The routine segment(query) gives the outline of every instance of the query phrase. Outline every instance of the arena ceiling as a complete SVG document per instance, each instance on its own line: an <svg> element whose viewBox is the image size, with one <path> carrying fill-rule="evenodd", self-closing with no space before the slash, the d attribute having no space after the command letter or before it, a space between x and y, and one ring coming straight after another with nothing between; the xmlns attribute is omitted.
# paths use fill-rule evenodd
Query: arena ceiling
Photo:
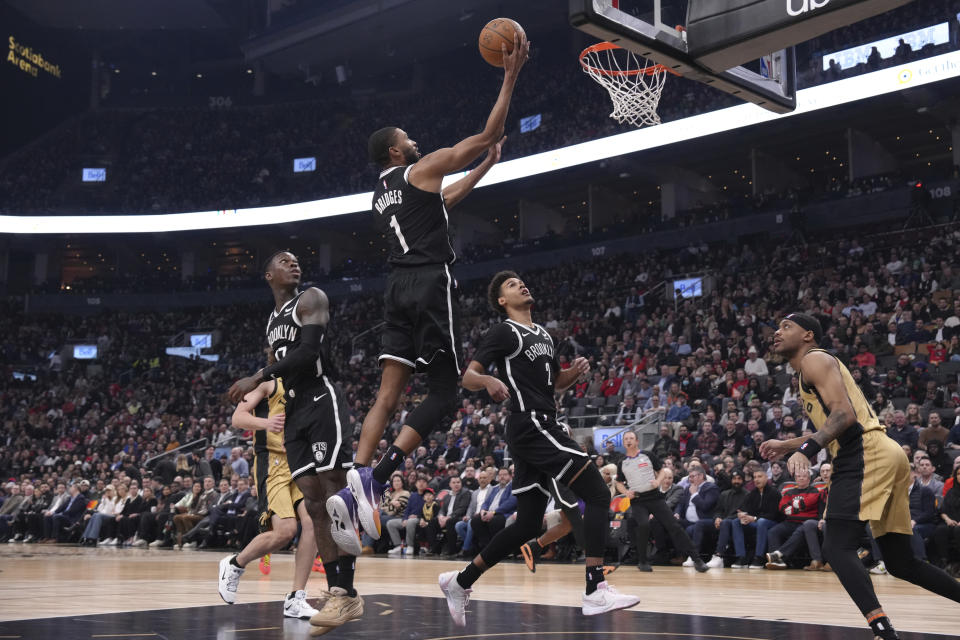
<svg viewBox="0 0 960 640"><path fill-rule="evenodd" d="M8 0L8 4L39 25L56 29L83 29L107 31L155 29L190 30L223 29L228 25L211 3L200 0L87 0L81 2L75 0Z"/></svg>
<svg viewBox="0 0 960 640"><path fill-rule="evenodd" d="M297 73L308 65L348 64L356 70L375 69L382 72L463 47L475 48L479 33L487 21L505 12L522 24L530 32L563 27L566 23L566 6L554 0L526 0L505 6L501 0L360 0L331 11L305 18L286 28L275 28L240 45L248 61L261 60L267 70L277 73Z"/></svg>

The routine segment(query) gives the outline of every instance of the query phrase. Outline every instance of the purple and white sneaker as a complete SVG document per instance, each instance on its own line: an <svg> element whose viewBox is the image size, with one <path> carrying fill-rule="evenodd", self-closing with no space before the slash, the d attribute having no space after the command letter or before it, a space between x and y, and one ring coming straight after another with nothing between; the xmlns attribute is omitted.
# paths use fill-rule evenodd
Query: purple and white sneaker
<svg viewBox="0 0 960 640"><path fill-rule="evenodd" d="M373 478L373 470L369 467L351 468L347 473L347 484L356 502L356 508L360 523L365 533L373 539L378 540L381 535L381 525L379 513L379 503L382 495L387 485L382 484Z"/></svg>
<svg viewBox="0 0 960 640"><path fill-rule="evenodd" d="M340 549L349 555L358 556L362 555L362 548L358 526L356 502L349 488L344 488L326 500L326 508L331 518L331 536Z"/></svg>

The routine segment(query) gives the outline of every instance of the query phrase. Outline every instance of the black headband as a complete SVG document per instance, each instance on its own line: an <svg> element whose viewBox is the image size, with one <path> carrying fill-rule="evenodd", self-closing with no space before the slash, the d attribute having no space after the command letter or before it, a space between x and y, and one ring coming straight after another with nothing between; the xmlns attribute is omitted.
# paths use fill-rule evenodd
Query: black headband
<svg viewBox="0 0 960 640"><path fill-rule="evenodd" d="M813 332L815 342L819 344L823 335L821 324L817 319L810 315L802 313L790 313L785 319L792 321L806 330Z"/></svg>

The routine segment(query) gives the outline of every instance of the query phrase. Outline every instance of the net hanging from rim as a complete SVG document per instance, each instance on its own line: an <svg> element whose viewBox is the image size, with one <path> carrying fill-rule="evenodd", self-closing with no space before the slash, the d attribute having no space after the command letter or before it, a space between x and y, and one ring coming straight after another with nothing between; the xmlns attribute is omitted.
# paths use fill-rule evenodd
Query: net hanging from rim
<svg viewBox="0 0 960 640"><path fill-rule="evenodd" d="M583 70L608 91L613 105L610 117L621 123L628 123L638 127L658 125L662 122L656 112L667 74L680 75L661 64L653 63L611 42L602 42L588 47L581 52L579 60Z"/></svg>

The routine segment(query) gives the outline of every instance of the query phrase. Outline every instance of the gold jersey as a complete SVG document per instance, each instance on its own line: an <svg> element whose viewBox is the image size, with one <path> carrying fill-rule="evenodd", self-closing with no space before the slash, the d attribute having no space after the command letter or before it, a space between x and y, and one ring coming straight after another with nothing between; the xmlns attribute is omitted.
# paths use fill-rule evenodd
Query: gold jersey
<svg viewBox="0 0 960 640"><path fill-rule="evenodd" d="M274 416L285 412L285 394L282 379L276 379L271 393L257 408L255 415L262 418ZM283 432L275 433L265 430L257 430L254 435L255 451L265 450L271 453L284 454L285 450L283 444L284 436Z"/></svg>
<svg viewBox="0 0 960 640"><path fill-rule="evenodd" d="M886 431L880 422L847 368L839 359L823 349L813 349L809 352L820 351L834 357L837 361L848 397L856 415L857 424L850 427L837 439L829 444L830 453L835 457L839 449L848 442L869 431ZM822 428L829 415L829 411L816 388L804 382L802 372L799 374L800 394L806 414L818 430Z"/></svg>

